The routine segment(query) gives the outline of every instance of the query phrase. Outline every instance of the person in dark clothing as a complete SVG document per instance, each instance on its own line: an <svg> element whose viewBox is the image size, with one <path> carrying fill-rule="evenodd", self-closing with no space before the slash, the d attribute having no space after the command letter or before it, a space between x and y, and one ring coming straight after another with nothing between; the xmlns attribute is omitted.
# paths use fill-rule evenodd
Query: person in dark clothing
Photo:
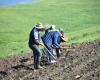
<svg viewBox="0 0 100 80"><path fill-rule="evenodd" d="M30 48L32 49L34 57L34 68L37 69L42 68L40 65L41 55L42 55L41 51L39 47L39 45L42 45L40 41L40 30L41 32L44 28L42 24L43 23L37 23L35 27L34 26L30 33L29 38L29 43L28 43Z"/></svg>

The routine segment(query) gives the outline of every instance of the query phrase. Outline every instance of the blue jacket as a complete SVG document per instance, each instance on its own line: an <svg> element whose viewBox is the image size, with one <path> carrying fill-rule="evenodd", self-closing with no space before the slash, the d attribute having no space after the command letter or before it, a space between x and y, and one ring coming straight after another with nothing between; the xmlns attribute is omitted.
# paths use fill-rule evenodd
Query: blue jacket
<svg viewBox="0 0 100 80"><path fill-rule="evenodd" d="M44 44L47 48L51 48L52 45L55 45L59 47L60 49L60 44L58 42L59 37L61 36L60 32L56 31L50 31L52 32L47 32L49 33L45 34L42 36L42 40Z"/></svg>

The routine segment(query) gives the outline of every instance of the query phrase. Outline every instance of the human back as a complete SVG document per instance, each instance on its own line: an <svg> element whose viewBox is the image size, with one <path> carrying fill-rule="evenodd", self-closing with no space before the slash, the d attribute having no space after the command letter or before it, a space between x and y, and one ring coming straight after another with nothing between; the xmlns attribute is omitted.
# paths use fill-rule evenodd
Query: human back
<svg viewBox="0 0 100 80"><path fill-rule="evenodd" d="M60 33L57 31L51 31L47 33L42 36L42 40L44 44L45 45L50 48L53 44L54 40L54 36L57 35L55 36L60 36Z"/></svg>

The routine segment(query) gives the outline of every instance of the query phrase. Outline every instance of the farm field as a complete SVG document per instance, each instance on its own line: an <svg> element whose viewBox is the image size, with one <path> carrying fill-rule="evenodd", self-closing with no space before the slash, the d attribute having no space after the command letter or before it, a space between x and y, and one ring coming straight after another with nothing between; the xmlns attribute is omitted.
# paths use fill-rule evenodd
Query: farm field
<svg viewBox="0 0 100 80"><path fill-rule="evenodd" d="M19 4L7 6L0 6L0 80L99 80L100 78L100 0L39 0L39 1L35 3ZM57 59L57 62L53 64L49 65L42 65L43 69L35 70L34 71L33 64L33 55L31 50L29 49L28 44L29 34L31 30L37 22L41 22L44 24L51 24L56 25L56 29L63 28L65 33L69 38L69 41L60 45L65 48L61 50L61 55L60 59ZM43 63L42 60L41 63ZM43 34L42 32L41 35Z"/></svg>
<svg viewBox="0 0 100 80"><path fill-rule="evenodd" d="M34 70L33 66L33 62L32 53L24 54L19 55L19 54L15 56L11 56L4 58L0 58L0 80L99 80L100 78L100 40L95 40L95 41L83 43L75 43L65 47L69 48L65 50L62 50L62 54L60 59L55 63L50 65L45 65L41 66L44 68L38 70Z"/></svg>
<svg viewBox="0 0 100 80"><path fill-rule="evenodd" d="M16 54L21 53L25 53L30 52L30 49L28 47L28 41L29 33L32 28L37 22L41 22L44 24L52 24L56 25L56 28L63 28L65 32L66 35L69 36L69 40L66 44L74 43L79 42L77 43L83 42L92 41L96 39L100 39L100 0L73 0L42 0L39 2L34 4L32 3L24 4L20 4L9 6L0 7L0 56L2 57Z"/></svg>

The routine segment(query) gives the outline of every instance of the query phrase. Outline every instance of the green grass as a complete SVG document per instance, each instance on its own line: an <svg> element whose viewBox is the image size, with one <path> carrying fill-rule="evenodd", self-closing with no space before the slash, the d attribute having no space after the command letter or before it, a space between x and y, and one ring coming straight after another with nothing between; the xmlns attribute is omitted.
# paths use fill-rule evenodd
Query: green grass
<svg viewBox="0 0 100 80"><path fill-rule="evenodd" d="M38 22L43 22L44 24L49 23L47 24L52 24L56 25L57 28L63 28L65 32L65 34L69 36L69 40L68 43L82 42L87 41L91 41L96 39L100 39L100 4L100 0L42 0L38 3L32 4L33 3L27 4L22 4L18 5L18 4L14 6L0 7L0 56L2 57L12 55L19 53L26 53L30 51L27 44L28 44L28 41L29 33L33 26Z"/></svg>

